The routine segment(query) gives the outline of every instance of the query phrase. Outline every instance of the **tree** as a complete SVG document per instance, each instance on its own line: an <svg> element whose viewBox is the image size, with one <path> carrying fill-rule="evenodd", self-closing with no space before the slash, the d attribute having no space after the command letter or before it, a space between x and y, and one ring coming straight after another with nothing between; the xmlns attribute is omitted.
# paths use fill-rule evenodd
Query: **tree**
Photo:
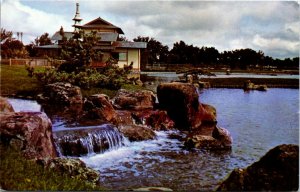
<svg viewBox="0 0 300 192"><path fill-rule="evenodd" d="M168 46L161 45L163 44L153 38L147 37L138 36L138 37L133 39L133 41L138 42L146 42L147 44L147 59L149 64L158 63L166 63L168 58L169 50Z"/></svg>
<svg viewBox="0 0 300 192"><path fill-rule="evenodd" d="M26 58L28 55L28 53L23 44L21 41L13 39L8 39L3 43L1 45L1 57L4 58Z"/></svg>
<svg viewBox="0 0 300 192"><path fill-rule="evenodd" d="M5 30L7 29L1 28L1 57L4 58L24 58L28 56L28 53L24 46L22 42L13 38L12 37L13 33L14 32L10 31Z"/></svg>
<svg viewBox="0 0 300 192"><path fill-rule="evenodd" d="M39 37L38 36L35 40L35 45L38 46L49 45L53 44L51 41L51 40L48 33L45 33Z"/></svg>
<svg viewBox="0 0 300 192"><path fill-rule="evenodd" d="M78 69L88 67L92 62L93 61L98 61L102 59L102 52L96 49L96 47L100 39L97 35L96 32L92 32L87 34L82 34L80 37L76 36L70 39L65 41L62 45L61 58L62 59L68 61L63 65L62 65L60 69L65 70L69 72L73 71L77 68Z"/></svg>
<svg viewBox="0 0 300 192"><path fill-rule="evenodd" d="M1 29L1 38L0 36L1 40L1 45L3 43L8 39L12 39L13 32L11 31L6 31L6 29L2 28Z"/></svg>

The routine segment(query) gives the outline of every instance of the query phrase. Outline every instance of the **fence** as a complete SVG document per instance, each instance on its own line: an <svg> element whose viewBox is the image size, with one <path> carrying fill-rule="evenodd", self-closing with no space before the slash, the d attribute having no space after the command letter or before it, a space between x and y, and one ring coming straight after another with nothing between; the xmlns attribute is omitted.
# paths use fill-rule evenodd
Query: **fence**
<svg viewBox="0 0 300 192"><path fill-rule="evenodd" d="M65 61L61 60L53 60L37 58L33 58L29 59L1 59L1 64L13 66L11 65L21 65L38 66L51 66L63 63Z"/></svg>
<svg viewBox="0 0 300 192"><path fill-rule="evenodd" d="M146 64L143 69L143 70L156 71L174 71L181 70L187 68L191 68L194 66L190 64Z"/></svg>

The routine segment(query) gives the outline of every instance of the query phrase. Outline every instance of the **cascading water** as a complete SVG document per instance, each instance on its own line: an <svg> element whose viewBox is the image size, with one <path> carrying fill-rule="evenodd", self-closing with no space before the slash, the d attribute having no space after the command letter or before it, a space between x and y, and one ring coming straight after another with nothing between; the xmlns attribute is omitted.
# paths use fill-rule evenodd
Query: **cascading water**
<svg viewBox="0 0 300 192"><path fill-rule="evenodd" d="M57 146L57 150L60 156L78 156L91 155L97 153L102 153L108 150L113 150L126 145L129 141L120 133L116 127L110 124L106 124L99 126L84 127L70 128L65 128L54 131L54 139Z"/></svg>
<svg viewBox="0 0 300 192"><path fill-rule="evenodd" d="M164 132L156 132L157 139L153 140L127 143L126 139L117 131L113 125L105 125L90 127L81 127L76 123L69 122L69 116L54 115L52 119L53 130L58 148L64 153L62 146L58 141L74 141L74 146L68 150L81 150L75 145L86 146L92 142L93 147L89 146L90 152L89 156L87 146L84 153L76 155L89 166L101 172L100 184L107 189L115 190L131 190L143 187L161 186L173 189L175 191L213 191L228 174L235 168L244 168L258 160L270 149L280 144L299 144L299 89L271 89L266 92L255 91L246 93L239 89L208 89L201 93L201 101L215 106L218 111L218 124L227 128L231 133L234 140L232 151L212 151L200 150L186 151L182 148L183 142L177 135L183 132L176 133L172 131ZM13 106L18 111L34 109L37 104L27 100L14 99ZM102 135L108 147L110 141L114 147L106 149L103 153L97 151L96 143L103 143Z"/></svg>

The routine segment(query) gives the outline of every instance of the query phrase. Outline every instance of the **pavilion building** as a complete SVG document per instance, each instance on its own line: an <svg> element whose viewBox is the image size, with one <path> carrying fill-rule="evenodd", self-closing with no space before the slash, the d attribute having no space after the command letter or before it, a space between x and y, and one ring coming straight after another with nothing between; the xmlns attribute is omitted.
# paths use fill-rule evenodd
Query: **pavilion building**
<svg viewBox="0 0 300 192"><path fill-rule="evenodd" d="M64 32L64 37L68 39L72 38L76 33L82 33L87 34L95 31L100 40L94 48L102 52L102 57L100 61L93 61L92 66L96 67L100 67L105 66L106 61L111 57L112 57L118 60L118 66L122 68L126 65L133 63L133 69L139 71L141 66L141 49L145 49L148 43L144 42L137 42L119 41L119 35L123 35L124 33L122 29L99 17L85 24L81 25L82 18L80 16L79 9L79 5L77 2L76 7L76 11L75 15L73 19L74 23L74 32ZM46 45L38 47L40 53L52 57L54 57L60 54L61 48L62 37L59 30L50 38L55 43L52 45Z"/></svg>

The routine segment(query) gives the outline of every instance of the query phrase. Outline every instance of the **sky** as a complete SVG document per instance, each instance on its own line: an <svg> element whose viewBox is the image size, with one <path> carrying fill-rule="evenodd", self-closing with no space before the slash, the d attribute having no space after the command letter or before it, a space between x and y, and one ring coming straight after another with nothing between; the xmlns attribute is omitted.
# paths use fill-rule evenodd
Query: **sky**
<svg viewBox="0 0 300 192"><path fill-rule="evenodd" d="M182 40L187 44L199 47L214 47L221 52L239 49L249 48L257 51L261 50L268 56L276 58L298 57L300 48L300 20L299 1L200 1L195 0L191 1L157 0L140 1L92 0L1 0L1 28L14 32L16 37L16 32L23 32L23 40L24 44L28 44L36 38L47 32L51 36L63 26L65 31L73 31L72 25L75 23L72 20L75 14L76 6L77 1L80 5L80 15L82 19L81 25L100 17L121 28L124 32L127 39L131 40L137 36L152 37L171 49L173 44Z"/></svg>

